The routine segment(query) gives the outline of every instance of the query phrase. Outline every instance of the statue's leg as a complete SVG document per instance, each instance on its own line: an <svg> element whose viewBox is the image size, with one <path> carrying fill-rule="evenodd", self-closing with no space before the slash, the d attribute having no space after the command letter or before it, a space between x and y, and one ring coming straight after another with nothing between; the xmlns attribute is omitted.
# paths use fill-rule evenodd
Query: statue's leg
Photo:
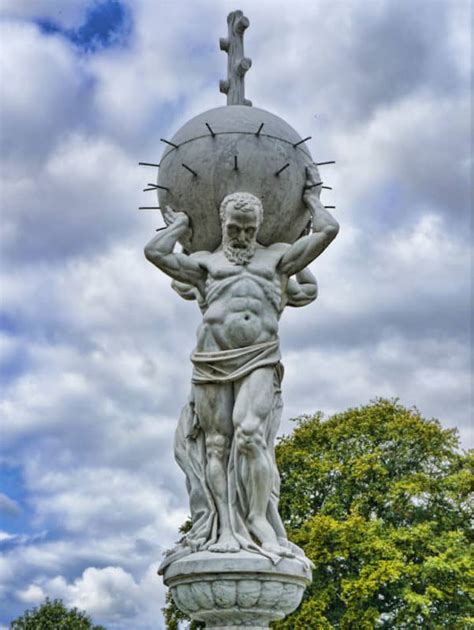
<svg viewBox="0 0 474 630"><path fill-rule="evenodd" d="M204 433L206 449L206 478L217 508L219 520L219 528L218 541L209 547L209 551L224 552L228 551L235 552L239 551L240 547L232 534L230 523L228 503L227 474L227 469L231 443L233 434L232 413L234 398L232 384L206 384L200 385L194 384L195 408L199 419L199 423Z"/></svg>
<svg viewBox="0 0 474 630"><path fill-rule="evenodd" d="M274 390L273 367L264 367L254 371L240 381L237 391L233 417L236 445L240 457L245 458L248 475L248 481L246 489L249 500L249 511L247 519L247 525L250 531L260 542L264 548L286 555L287 551L278 544L276 533L268 521L266 514L271 494L273 479L273 472L272 455L269 451L266 439L266 423L270 418L273 402Z"/></svg>

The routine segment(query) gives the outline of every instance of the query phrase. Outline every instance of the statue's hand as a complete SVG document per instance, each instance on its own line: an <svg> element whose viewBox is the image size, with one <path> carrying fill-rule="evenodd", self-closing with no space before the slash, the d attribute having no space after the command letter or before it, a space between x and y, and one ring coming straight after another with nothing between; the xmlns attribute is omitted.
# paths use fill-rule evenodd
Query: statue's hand
<svg viewBox="0 0 474 630"><path fill-rule="evenodd" d="M163 217L167 225L168 226L172 225L178 227L189 228L189 217L183 212L175 212L170 206L166 206L166 207L163 211Z"/></svg>
<svg viewBox="0 0 474 630"><path fill-rule="evenodd" d="M321 182L321 179L317 165L314 162L306 166L306 185L312 185Z"/></svg>
<svg viewBox="0 0 474 630"><path fill-rule="evenodd" d="M190 220L187 214L183 212L175 212L170 206L166 206L163 212L163 217L167 226L177 230L178 237L181 241L184 247L189 247L192 239L192 229L190 225Z"/></svg>
<svg viewBox="0 0 474 630"><path fill-rule="evenodd" d="M312 164L306 167L306 182L305 186L307 187L303 195L303 201L309 211L311 218L312 229L315 230L315 226L317 222L316 218L319 213L324 212L324 207L320 200L320 197L322 186L317 184L322 184L319 172L316 164Z"/></svg>
<svg viewBox="0 0 474 630"><path fill-rule="evenodd" d="M311 204L314 204L315 201L319 203L319 199L321 192L321 186L316 184L322 183L318 168L317 168L316 164L312 164L306 167L306 175L305 190L303 196L303 200L306 206L311 210Z"/></svg>

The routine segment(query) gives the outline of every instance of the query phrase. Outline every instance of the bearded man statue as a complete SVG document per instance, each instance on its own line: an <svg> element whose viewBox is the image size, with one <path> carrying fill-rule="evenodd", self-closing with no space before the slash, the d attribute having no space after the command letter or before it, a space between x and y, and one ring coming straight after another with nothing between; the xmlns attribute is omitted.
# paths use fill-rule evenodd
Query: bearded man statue
<svg viewBox="0 0 474 630"><path fill-rule="evenodd" d="M304 201L312 217L312 230L292 244L278 242L264 248L258 241L258 232L265 213L261 201L249 192L237 192L225 197L220 206L222 241L217 250L192 253L174 252L175 244L190 228L188 215L168 209L163 213L168 226L146 245L145 256L173 279L174 288L186 299L196 298L202 312L202 322L198 330L196 348L191 357L193 368L191 395L182 412L175 438L175 456L186 476L190 502L192 526L178 546L166 556L160 571L177 558L195 551L206 550L217 553L234 552L244 549L265 555L276 563L283 557L294 557L307 563L304 553L288 540L278 511L279 477L275 462L274 445L282 411L281 388L283 369L281 365L278 332L279 319L286 305L302 306L316 298L316 283L307 266L324 251L338 233L338 223L319 201L320 179L317 166L307 167L307 183Z"/></svg>

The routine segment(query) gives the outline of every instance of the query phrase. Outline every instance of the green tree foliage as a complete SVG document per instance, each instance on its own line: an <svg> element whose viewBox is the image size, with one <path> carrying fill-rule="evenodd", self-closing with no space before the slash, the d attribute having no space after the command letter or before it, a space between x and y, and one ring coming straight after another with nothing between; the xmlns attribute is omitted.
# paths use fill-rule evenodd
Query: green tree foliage
<svg viewBox="0 0 474 630"><path fill-rule="evenodd" d="M313 580L298 611L282 622L275 623L273 628L294 630L312 628L369 629L373 628L408 629L471 628L472 592L473 564L467 552L471 541L473 454L460 454L457 433L453 430L443 430L437 421L423 419L417 411L407 409L394 401L378 400L368 406L352 409L323 421L320 414L298 420L295 432L278 444L277 455L283 489L280 507L291 540L302 546L315 565Z"/></svg>
<svg viewBox="0 0 474 630"><path fill-rule="evenodd" d="M443 629L461 630L474 627L473 587L474 583L474 564L469 551L472 540L473 452L460 452L457 431L442 429L438 421L425 419L415 410L406 409L396 401L379 399L368 405L352 409L324 420L321 414L299 418L292 434L280 440L276 452L282 482L280 509L290 539L303 548L314 564L313 579L298 610L286 619L271 625L276 630L368 630L377 628L390 630ZM167 603L168 620L173 620L174 605Z"/></svg>
<svg viewBox="0 0 474 630"><path fill-rule="evenodd" d="M41 606L26 611L22 616L11 622L10 626L10 630L106 630L103 626L93 624L90 618L84 613L75 608L68 610L60 599L50 600L48 597Z"/></svg>
<svg viewBox="0 0 474 630"><path fill-rule="evenodd" d="M191 621L189 617L183 613L176 607L169 591L167 592L166 599L166 606L162 609L163 611L165 623L167 630L178 630L183 627L180 623L183 622L187 622L186 627L190 630L200 630L205 628L205 624L197 621Z"/></svg>

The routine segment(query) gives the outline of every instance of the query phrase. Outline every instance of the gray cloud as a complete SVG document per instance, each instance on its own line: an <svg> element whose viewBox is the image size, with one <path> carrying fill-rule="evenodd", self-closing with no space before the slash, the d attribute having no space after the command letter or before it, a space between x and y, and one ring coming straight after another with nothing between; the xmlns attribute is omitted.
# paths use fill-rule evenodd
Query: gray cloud
<svg viewBox="0 0 474 630"><path fill-rule="evenodd" d="M2 18L28 20L41 18L53 20L65 28L71 28L79 26L83 23L87 10L90 5L90 0L77 0L73 3L69 3L65 4L62 0L38 0L33 4L23 0L3 0L0 9L0 15Z"/></svg>
<svg viewBox="0 0 474 630"><path fill-rule="evenodd" d="M162 219L134 209L151 198L140 191L154 173L137 168L136 161L160 159L160 141L192 115L225 102L216 84L225 74L225 58L216 41L226 33L225 15L232 2L128 3L135 25L126 49L102 50L84 57L59 36L46 38L25 20L41 16L54 19L58 3L4 3L6 37L2 49L11 61L2 114L5 134L2 170L2 306L7 315L0 351L8 377L4 388L2 444L21 459L26 509L34 513L30 528L46 533L39 538L14 538L0 562L0 582L11 615L49 595L86 609L107 627L147 629L157 624L164 592L154 574L162 549L171 545L187 512L183 477L172 457L173 428L189 390L189 357L199 319L197 306L179 300L161 274L143 259L142 248ZM309 308L289 310L283 315L281 333L286 373L284 384L285 418L320 409L329 414L381 395L400 397L402 402L461 429L465 445L469 440L469 246L467 242L469 100L466 61L468 3L414 3L244 2L240 4L251 20L246 49L254 61L246 91L255 104L283 116L311 140L315 158L338 160L322 174L334 190L324 197L335 204L342 231L333 246L313 266L320 285L320 299ZM77 3L60 18L67 29L82 22L88 3Z"/></svg>
<svg viewBox="0 0 474 630"><path fill-rule="evenodd" d="M8 515L13 516L19 516L21 513L21 509L18 503L3 493L0 493L0 511Z"/></svg>
<svg viewBox="0 0 474 630"><path fill-rule="evenodd" d="M22 22L5 21L1 25L2 46L0 50L2 79L1 94L1 115L4 122L1 127L2 160L3 174L15 182L29 176L35 179L41 172L44 161L60 140L72 127L87 124L87 75L74 50L68 43L58 36L43 36L37 26Z"/></svg>

